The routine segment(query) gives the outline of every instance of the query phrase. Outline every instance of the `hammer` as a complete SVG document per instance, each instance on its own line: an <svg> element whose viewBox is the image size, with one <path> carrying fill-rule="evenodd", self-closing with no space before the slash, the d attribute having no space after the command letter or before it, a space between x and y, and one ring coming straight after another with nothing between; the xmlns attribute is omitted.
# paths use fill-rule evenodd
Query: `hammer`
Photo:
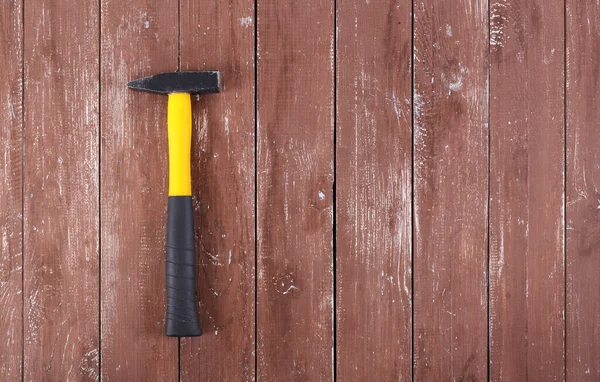
<svg viewBox="0 0 600 382"><path fill-rule="evenodd" d="M192 129L191 94L199 94L216 93L220 91L220 75L218 71L191 71L189 72L172 72L162 73L128 82L128 87L134 90L144 91L168 95L168 127L169 173L168 211L166 241L166 279L167 301L166 336L183 337L201 336L202 332L199 321L196 300L196 263L191 185L190 157Z"/></svg>

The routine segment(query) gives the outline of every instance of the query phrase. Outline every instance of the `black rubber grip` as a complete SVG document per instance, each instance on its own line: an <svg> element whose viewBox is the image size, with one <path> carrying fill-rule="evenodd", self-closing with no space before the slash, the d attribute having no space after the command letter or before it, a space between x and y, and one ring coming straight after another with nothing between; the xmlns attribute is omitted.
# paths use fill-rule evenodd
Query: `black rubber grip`
<svg viewBox="0 0 600 382"><path fill-rule="evenodd" d="M189 337L200 336L202 332L199 322L196 301L196 265L193 210L191 196L169 196L168 201L168 211L166 245L166 278L167 302L166 336Z"/></svg>

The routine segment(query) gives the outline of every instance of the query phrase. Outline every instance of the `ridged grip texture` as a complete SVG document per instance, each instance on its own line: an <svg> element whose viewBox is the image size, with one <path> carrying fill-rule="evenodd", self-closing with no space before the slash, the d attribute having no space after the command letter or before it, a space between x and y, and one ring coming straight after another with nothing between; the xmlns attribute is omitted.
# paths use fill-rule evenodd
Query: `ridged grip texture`
<svg viewBox="0 0 600 382"><path fill-rule="evenodd" d="M191 196L169 196L168 203L167 236L166 241L166 270L167 304L166 336L186 337L199 336L202 334L199 322L196 300L196 264L192 199Z"/></svg>

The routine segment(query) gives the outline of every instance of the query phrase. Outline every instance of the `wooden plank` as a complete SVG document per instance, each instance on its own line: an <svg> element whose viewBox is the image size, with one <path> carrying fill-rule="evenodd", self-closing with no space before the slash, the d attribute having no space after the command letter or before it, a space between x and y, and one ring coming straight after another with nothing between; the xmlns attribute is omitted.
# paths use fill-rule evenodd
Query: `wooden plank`
<svg viewBox="0 0 600 382"><path fill-rule="evenodd" d="M567 86L566 90L567 104L566 114L567 120L567 243L566 247L567 271L566 362L567 381L600 381L600 284L600 249L598 242L600 235L600 224L597 217L600 203L600 174L598 149L600 145L600 131L598 131L600 90L598 63L598 37L600 33L600 6L597 2L568 0L567 5Z"/></svg>
<svg viewBox="0 0 600 382"><path fill-rule="evenodd" d="M333 278L332 218L333 214L333 154L334 14L333 1L316 0L300 3L292 0L258 1L258 89L258 112L257 217L258 265L257 316L258 378L262 380L331 380L333 376Z"/></svg>
<svg viewBox="0 0 600 382"><path fill-rule="evenodd" d="M99 151L99 59L98 54L99 14L97 1L87 0L61 2L42 0L27 0L24 5L24 69L25 73L24 94L24 144L25 148L24 205L24 380L97 380L99 376L99 268L98 248L99 244Z"/></svg>
<svg viewBox="0 0 600 382"><path fill-rule="evenodd" d="M234 381L253 380L255 376L255 344L254 340L255 322L255 246L254 199L255 195L254 132L254 2L250 0L236 0L225 4L218 2L200 2L185 0L181 2L181 70L217 69L221 71L223 88L220 94L201 97L199 102L194 102L194 127L192 157L192 186L195 198L197 243L199 269L198 286L201 321L204 332L202 338L182 339L181 358L181 380L211 380Z"/></svg>
<svg viewBox="0 0 600 382"><path fill-rule="evenodd" d="M338 34L337 57L337 170L336 174L337 254L337 377L341 380L411 380L412 285L411 276L412 220L412 120L411 113L412 71L411 2L404 0L378 0L367 2L355 0L337 1Z"/></svg>
<svg viewBox="0 0 600 382"><path fill-rule="evenodd" d="M416 380L483 380L487 378L487 266L488 138L488 4L486 0L449 2L442 0L424 0L414 4L414 232L414 376Z"/></svg>
<svg viewBox="0 0 600 382"><path fill-rule="evenodd" d="M519 380L532 375L544 380L564 379L564 272L563 257L564 235L564 97L564 13L563 2L555 1L553 5L546 2L494 1L491 7L491 90L491 201L490 326L491 344L490 351L491 375L493 379Z"/></svg>
<svg viewBox="0 0 600 382"><path fill-rule="evenodd" d="M178 13L177 2L151 1L126 1L102 0L102 90L101 195L102 291L101 312L102 375L104 380L175 380L178 375L178 339L165 337L166 296L165 291L165 244L168 164L167 145L167 98L159 95L129 91L125 84L130 80L159 72L176 70L178 65Z"/></svg>
<svg viewBox="0 0 600 382"><path fill-rule="evenodd" d="M564 75L564 1L491 0L491 69L490 260L490 375L493 380L522 380L534 377L540 380L560 380L564 378L564 273L563 258L564 236Z"/></svg>
<svg viewBox="0 0 600 382"><path fill-rule="evenodd" d="M2 65L3 80L0 84L0 144L0 198L3 207L0 211L0 231L2 235L0 246L0 309L0 375L5 380L20 380L22 376L21 372L23 342L22 321L22 172L22 46L23 39L22 10L22 1L5 2L0 13L0 61Z"/></svg>

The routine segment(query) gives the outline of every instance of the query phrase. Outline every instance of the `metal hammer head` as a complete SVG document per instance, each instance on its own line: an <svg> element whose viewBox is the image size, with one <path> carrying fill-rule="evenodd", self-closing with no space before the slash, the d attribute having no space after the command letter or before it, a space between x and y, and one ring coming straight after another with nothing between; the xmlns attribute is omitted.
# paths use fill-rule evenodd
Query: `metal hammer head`
<svg viewBox="0 0 600 382"><path fill-rule="evenodd" d="M128 83L128 87L134 90L144 91L162 94L179 93L204 94L220 92L221 85L220 74L218 71L188 71L184 72L166 72L134 80Z"/></svg>

